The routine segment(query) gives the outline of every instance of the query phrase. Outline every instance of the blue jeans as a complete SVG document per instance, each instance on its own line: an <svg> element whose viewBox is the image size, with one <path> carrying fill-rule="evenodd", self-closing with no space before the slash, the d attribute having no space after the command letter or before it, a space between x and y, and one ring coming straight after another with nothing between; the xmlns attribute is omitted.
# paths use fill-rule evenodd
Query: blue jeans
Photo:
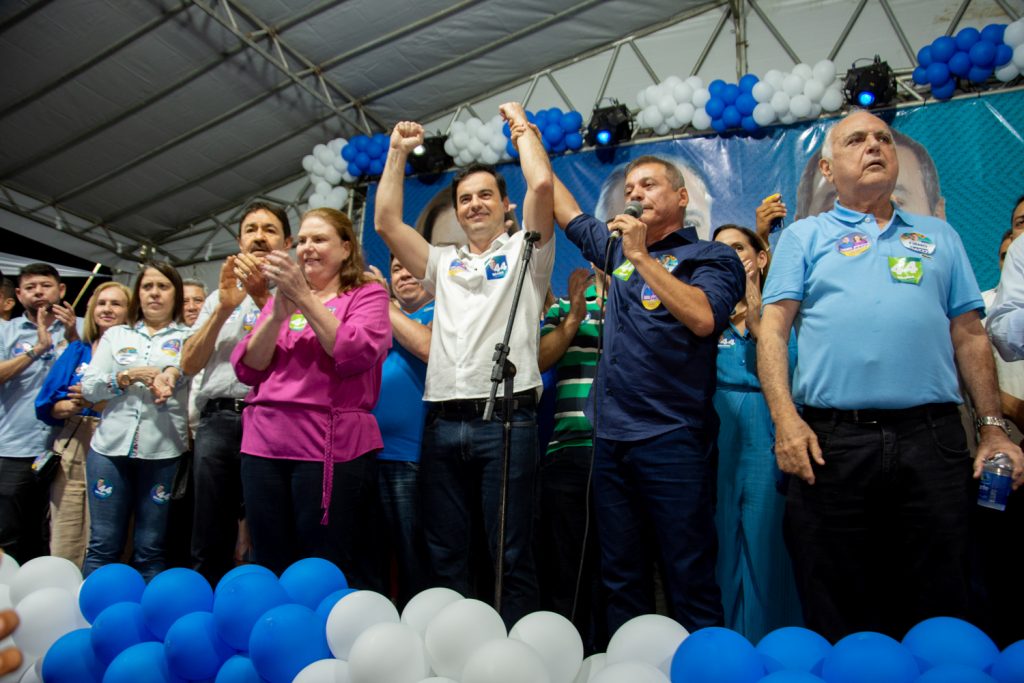
<svg viewBox="0 0 1024 683"><path fill-rule="evenodd" d="M398 606L401 610L409 600L420 591L430 587L429 577L423 576L426 563L426 549L419 509L419 462L378 460L378 488L384 525L381 536L382 556L387 562L386 568L390 570L390 558L394 557L398 575Z"/></svg>
<svg viewBox="0 0 1024 683"><path fill-rule="evenodd" d="M716 441L714 430L698 430L684 427L644 440L629 442L596 439L594 490L601 555L601 574L608 596L608 633L613 633L629 619L655 611L653 576L654 560L661 559L670 614L689 631L724 623L720 592L715 578L717 539L714 521Z"/></svg>
<svg viewBox="0 0 1024 683"><path fill-rule="evenodd" d="M428 412L421 456L421 493L423 522L435 584L450 588L471 598L471 559L473 520L482 518L489 558L494 562L498 534L503 452L503 424L499 421L486 422L481 419L444 419L435 406ZM539 607L538 591L531 545L535 474L537 462L537 438L534 410L521 408L514 411L513 418L505 537L503 589L501 616L509 626Z"/></svg>
<svg viewBox="0 0 1024 683"><path fill-rule="evenodd" d="M194 498L194 515L192 528L191 551L193 567L214 586L227 571L233 568L239 518L242 514L242 489L240 467L241 415L231 410L217 410L209 412L204 411L195 434L193 466Z"/></svg>
<svg viewBox="0 0 1024 683"><path fill-rule="evenodd" d="M99 567L118 562L125 544L129 522L134 512L134 526L132 563L147 581L166 568L165 551L166 531L171 499L171 490L179 458L147 460L122 456L109 457L90 450L86 462L86 478L90 515L90 537L83 569L84 577Z"/></svg>

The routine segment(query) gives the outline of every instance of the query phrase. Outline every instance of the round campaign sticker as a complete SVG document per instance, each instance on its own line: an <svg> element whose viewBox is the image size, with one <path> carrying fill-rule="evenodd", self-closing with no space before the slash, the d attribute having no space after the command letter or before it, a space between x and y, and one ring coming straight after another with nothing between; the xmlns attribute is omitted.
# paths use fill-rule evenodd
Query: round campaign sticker
<svg viewBox="0 0 1024 683"><path fill-rule="evenodd" d="M33 349L33 344L27 341L23 341L15 345L12 355L16 355L25 353Z"/></svg>
<svg viewBox="0 0 1024 683"><path fill-rule="evenodd" d="M299 331L304 330L307 325L307 321L303 314L297 312L293 313L289 321L289 329L293 331Z"/></svg>
<svg viewBox="0 0 1024 683"><path fill-rule="evenodd" d="M253 310L247 313L246 313L243 319L243 329L246 331L251 331L258 316L259 312L255 310Z"/></svg>
<svg viewBox="0 0 1024 683"><path fill-rule="evenodd" d="M645 309L650 310L654 310L660 306L661 302L658 296L653 292L649 286L645 284L641 292L641 302Z"/></svg>
<svg viewBox="0 0 1024 683"><path fill-rule="evenodd" d="M857 256L867 251L871 246L870 242L866 234L857 232L853 232L843 236L839 239L836 246L839 253L844 256L849 257Z"/></svg>
<svg viewBox="0 0 1024 683"><path fill-rule="evenodd" d="M82 362L76 368L74 374L77 376L85 375L84 374L87 369L89 364L86 362Z"/></svg>
<svg viewBox="0 0 1024 683"><path fill-rule="evenodd" d="M150 490L150 497L152 501L158 505L163 505L168 503L171 499L171 494L162 483L158 483Z"/></svg>
<svg viewBox="0 0 1024 683"><path fill-rule="evenodd" d="M114 490L112 485L108 484L104 478L98 478L92 490L92 495L97 498L102 499L108 498L112 495Z"/></svg>
<svg viewBox="0 0 1024 683"><path fill-rule="evenodd" d="M116 362L121 365L127 365L133 363L136 359L138 355L138 350L133 347L124 347L115 352L114 357Z"/></svg>
<svg viewBox="0 0 1024 683"><path fill-rule="evenodd" d="M915 232L902 233L899 238L902 245L906 248L913 252L925 255L930 255L934 252L936 247L933 241L927 236L923 234Z"/></svg>
<svg viewBox="0 0 1024 683"><path fill-rule="evenodd" d="M181 341L178 339L172 339L164 342L161 347L161 351L166 355L171 356L177 356L181 350Z"/></svg>
<svg viewBox="0 0 1024 683"><path fill-rule="evenodd" d="M659 260L665 270L671 273L675 269L679 262L677 257L671 254L665 254L660 257Z"/></svg>

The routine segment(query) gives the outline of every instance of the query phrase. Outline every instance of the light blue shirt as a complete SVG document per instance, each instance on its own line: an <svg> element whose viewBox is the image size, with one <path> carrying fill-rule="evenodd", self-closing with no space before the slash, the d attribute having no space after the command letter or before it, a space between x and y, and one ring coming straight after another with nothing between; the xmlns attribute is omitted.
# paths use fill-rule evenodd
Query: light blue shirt
<svg viewBox="0 0 1024 683"><path fill-rule="evenodd" d="M49 330L54 347L34 361L24 370L0 386L0 457L36 458L49 448L57 432L55 428L38 420L35 413L35 398L54 363L67 346L64 336L64 325L54 321ZM38 341L37 325L23 315L0 326L0 361L10 360L32 348Z"/></svg>
<svg viewBox="0 0 1024 683"><path fill-rule="evenodd" d="M788 299L802 302L795 321L798 360L793 380L793 400L817 408L852 409L897 409L932 403L961 402L949 326L951 319L973 310L985 311L980 293L958 233L947 223L935 218L910 214L896 208L891 222L881 232L873 216L852 211L837 203L832 211L797 221L784 231L772 261L763 296L765 305Z"/></svg>
<svg viewBox="0 0 1024 683"><path fill-rule="evenodd" d="M107 401L100 424L91 441L91 449L105 456L125 456L156 460L176 457L187 449L187 407L188 381L180 381L171 397L163 404L156 404L152 391L137 382L122 392L116 381L117 373L135 367L154 366L161 369L169 366L180 367L181 348L191 332L187 326L174 322L151 335L147 331L144 323L140 321L133 327L122 325L111 328L103 336L82 380L83 396L90 402Z"/></svg>
<svg viewBox="0 0 1024 683"><path fill-rule="evenodd" d="M1024 359L1024 240L1013 240L1007 252L994 302L987 320L987 330L993 343L1005 361L1010 361Z"/></svg>

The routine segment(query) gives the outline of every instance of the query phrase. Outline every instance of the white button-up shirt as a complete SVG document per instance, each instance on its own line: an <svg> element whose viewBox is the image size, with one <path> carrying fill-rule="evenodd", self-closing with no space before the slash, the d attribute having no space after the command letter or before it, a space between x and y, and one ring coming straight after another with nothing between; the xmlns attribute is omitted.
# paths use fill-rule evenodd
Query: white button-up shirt
<svg viewBox="0 0 1024 683"><path fill-rule="evenodd" d="M224 323L217 336L214 347L201 378L192 386L196 393L195 403L198 410L202 411L209 400L219 398L244 399L252 388L238 380L231 362L231 354L236 346L253 327L260 313L260 309L248 294L240 305L233 311ZM214 291L205 301L198 317L192 328L192 333L197 333L219 307L219 291Z"/></svg>

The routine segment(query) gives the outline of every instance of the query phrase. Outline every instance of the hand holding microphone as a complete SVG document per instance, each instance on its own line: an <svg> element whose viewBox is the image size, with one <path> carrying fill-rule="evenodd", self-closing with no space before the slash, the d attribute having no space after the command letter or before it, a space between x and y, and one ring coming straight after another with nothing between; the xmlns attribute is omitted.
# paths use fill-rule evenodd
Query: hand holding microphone
<svg viewBox="0 0 1024 683"><path fill-rule="evenodd" d="M627 203L622 213L633 218L639 219L643 211L643 206L641 202L633 200ZM616 228L611 231L610 236L611 239L621 239L623 230Z"/></svg>

